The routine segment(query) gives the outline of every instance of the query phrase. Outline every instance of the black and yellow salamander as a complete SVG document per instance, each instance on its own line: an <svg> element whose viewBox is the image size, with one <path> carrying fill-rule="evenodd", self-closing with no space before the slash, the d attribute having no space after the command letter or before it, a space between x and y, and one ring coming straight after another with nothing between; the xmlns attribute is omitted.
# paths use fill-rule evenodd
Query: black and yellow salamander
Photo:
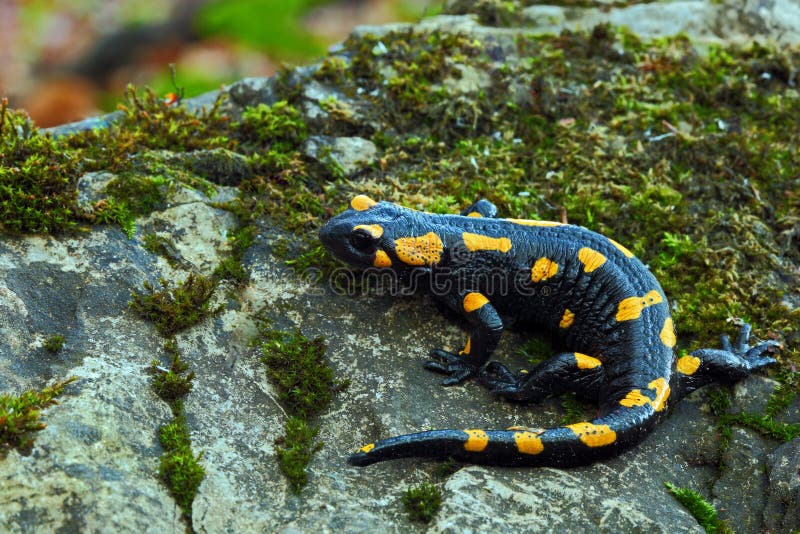
<svg viewBox="0 0 800 534"><path fill-rule="evenodd" d="M328 221L320 231L321 242L338 257L353 266L392 270L402 280L412 280L468 320L472 332L459 354L434 348L425 368L446 375L443 384L449 387L475 376L498 397L532 403L565 392L574 392L599 404L599 416L592 420L549 429L514 427L504 430L434 430L388 438L365 446L348 458L350 463L360 466L403 457L453 458L465 462L496 465L575 466L610 457L641 442L666 413L667 407L692 391L713 381L730 382L742 379L755 370L775 362L769 354L777 344L773 340L749 346L750 326L743 325L734 344L723 334L720 349L701 349L678 358L676 354L676 331L664 291L646 266L621 244L582 227L554 222L496 218L496 206L482 199L459 215L443 215L421 212L358 195L347 210ZM515 373L496 361L488 362L503 331L503 317L554 332L570 352L559 353L527 372Z"/></svg>

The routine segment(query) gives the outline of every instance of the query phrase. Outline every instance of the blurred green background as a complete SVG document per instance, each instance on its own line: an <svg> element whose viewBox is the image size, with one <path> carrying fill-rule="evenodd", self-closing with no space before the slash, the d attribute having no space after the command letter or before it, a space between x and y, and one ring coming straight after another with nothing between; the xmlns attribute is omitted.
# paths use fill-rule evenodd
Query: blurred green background
<svg viewBox="0 0 800 534"><path fill-rule="evenodd" d="M442 0L0 0L0 96L8 96L12 106L26 109L39 127L60 124L114 109L128 83L148 85L164 96L173 89L167 65L176 64L178 85L185 87L187 98L245 77L271 75L283 64L307 63L324 55L331 44L343 40L356 25L415 20L441 11Z"/></svg>

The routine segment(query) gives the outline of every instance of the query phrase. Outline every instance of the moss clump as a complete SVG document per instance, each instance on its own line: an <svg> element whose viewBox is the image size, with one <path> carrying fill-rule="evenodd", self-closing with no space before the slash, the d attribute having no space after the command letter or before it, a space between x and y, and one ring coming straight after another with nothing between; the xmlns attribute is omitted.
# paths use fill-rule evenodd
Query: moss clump
<svg viewBox="0 0 800 534"><path fill-rule="evenodd" d="M140 316L153 322L160 333L165 336L170 336L196 324L206 317L213 315L220 310L211 308L210 299L216 287L216 281L211 277L190 273L183 283L171 288L166 280L160 280L164 289L158 291L148 282L144 282L145 293L131 293L132 300L129 305L133 311Z"/></svg>
<svg viewBox="0 0 800 534"><path fill-rule="evenodd" d="M409 516L412 520L424 523L429 523L440 509L442 502L442 497L441 492L436 485L429 483L422 483L420 485L408 488L401 498L403 505Z"/></svg>
<svg viewBox="0 0 800 534"><path fill-rule="evenodd" d="M255 241L256 233L256 227L250 224L245 224L239 226L233 233L228 236L228 240L231 246L230 254L220 261L214 272L214 276L218 279L222 279L229 280L240 286L245 285L249 279L249 274L242 265L242 259L245 253Z"/></svg>
<svg viewBox="0 0 800 534"><path fill-rule="evenodd" d="M44 388L40 391L30 390L16 396L7 393L0 395L0 457L4 456L11 449L17 449L23 454L29 454L34 442L34 433L42 430L47 426L39 420L41 410L50 406L57 404L56 397L60 395L65 387L77 378L72 377Z"/></svg>
<svg viewBox="0 0 800 534"><path fill-rule="evenodd" d="M165 483L176 502L183 512L184 517L191 525L191 506L200 484L205 476L205 471L200 462L203 453L196 455L192 452L187 423L184 416L181 412L168 424L162 427L159 432L159 440L164 450L159 467L159 476ZM182 404L180 409L182 413Z"/></svg>
<svg viewBox="0 0 800 534"><path fill-rule="evenodd" d="M288 480L293 492L299 493L309 480L306 469L313 455L323 448L323 443L316 440L319 429L301 418L292 416L285 421L285 435L276 441L276 450L281 470Z"/></svg>
<svg viewBox="0 0 800 534"><path fill-rule="evenodd" d="M150 370L154 375L152 386L154 391L160 398L168 403L173 413L173 419L159 429L159 441L164 450L159 463L159 476L165 484L181 510L188 525L188 530L192 531L191 525L192 503L200 484L205 476L205 471L200 462L203 453L195 455L192 450L189 430L185 415L183 400L191 391L194 373L189 371L188 365L182 361L176 340L172 338L165 343L164 348L170 359L170 368L162 368L155 359Z"/></svg>
<svg viewBox="0 0 800 534"><path fill-rule="evenodd" d="M8 100L4 98L0 102L0 228L13 232L34 233L58 232L74 228L78 218L76 186L80 163L79 156L67 150L53 136L40 134L25 113L8 109Z"/></svg>
<svg viewBox="0 0 800 534"><path fill-rule="evenodd" d="M167 181L162 177L156 177L138 176L131 174L113 179L107 185L104 191L117 201L126 205L132 215L139 216L146 215L156 210L166 207L166 198L161 189Z"/></svg>
<svg viewBox="0 0 800 534"><path fill-rule="evenodd" d="M267 365L267 375L272 383L277 387L280 400L290 414L306 419L317 415L327 408L335 392L341 389L343 385L335 381L332 370L324 359L326 347L322 336L309 341L300 331L288 332L270 330L262 334L262 361Z"/></svg>
<svg viewBox="0 0 800 534"><path fill-rule="evenodd" d="M170 403L181 399L190 393L192 389L193 372L188 372L189 366L180 358L180 354L177 348L177 343L173 337L165 343L165 349L170 356L171 361L169 368L162 368L157 360L154 360L151 365L151 370L154 374L152 385L154 392L161 398Z"/></svg>
<svg viewBox="0 0 800 534"><path fill-rule="evenodd" d="M313 455L321 449L323 444L315 440L319 429L308 421L326 409L336 392L346 387L346 383L337 383L333 377L333 372L324 359L325 348L324 339L319 337L311 341L298 331L285 332L269 328L265 321L260 326L260 339L263 356L262 361L267 365L267 375L278 391L279 399L284 406L289 416L285 424L285 435L276 440L279 465L287 478L293 491L299 493L307 482L306 468Z"/></svg>
<svg viewBox="0 0 800 534"><path fill-rule="evenodd" d="M733 532L726 524L719 519L717 512L700 494L693 490L688 488L680 488L674 485L669 482L665 481L665 485L676 499L685 507L705 530L708 534L727 534Z"/></svg>
<svg viewBox="0 0 800 534"><path fill-rule="evenodd" d="M60 334L53 334L46 339L44 345L45 350L49 352L54 354L58 352L62 349L65 342L65 337Z"/></svg>

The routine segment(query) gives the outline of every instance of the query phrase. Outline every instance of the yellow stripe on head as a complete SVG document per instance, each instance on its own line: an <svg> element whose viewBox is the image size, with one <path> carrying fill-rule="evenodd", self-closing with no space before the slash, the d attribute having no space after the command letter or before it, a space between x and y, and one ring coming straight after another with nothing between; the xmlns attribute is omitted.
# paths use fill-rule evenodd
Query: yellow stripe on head
<svg viewBox="0 0 800 534"><path fill-rule="evenodd" d="M368 209L376 205L377 203L366 195L358 195L351 200L350 205L352 209L359 211L363 211Z"/></svg>

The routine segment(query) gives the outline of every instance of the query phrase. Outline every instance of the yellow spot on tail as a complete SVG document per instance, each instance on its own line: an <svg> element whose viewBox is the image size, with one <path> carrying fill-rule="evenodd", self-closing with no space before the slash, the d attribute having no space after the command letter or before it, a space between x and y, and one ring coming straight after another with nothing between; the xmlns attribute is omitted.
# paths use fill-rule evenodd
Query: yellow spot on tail
<svg viewBox="0 0 800 534"><path fill-rule="evenodd" d="M362 453L369 453L375 447L374 443L370 443L370 444L365 445L358 450L357 452Z"/></svg>
<svg viewBox="0 0 800 534"><path fill-rule="evenodd" d="M535 455L540 453L545 449L541 439L539 438L537 434L529 431L523 431L521 432L515 432L514 437L515 443L519 452L525 454Z"/></svg>
<svg viewBox="0 0 800 534"><path fill-rule="evenodd" d="M573 312L568 309L567 308L564 312L559 324L559 327L564 329L569 328L573 324L575 316Z"/></svg>
<svg viewBox="0 0 800 534"><path fill-rule="evenodd" d="M625 298L620 302L616 316L618 322L637 319L641 316L642 309L663 302L663 298L657 290L652 290L642 297L637 296Z"/></svg>
<svg viewBox="0 0 800 534"><path fill-rule="evenodd" d="M626 257L631 258L635 255L628 249L624 246L612 239L608 238L607 238L611 244L621 251Z"/></svg>
<svg viewBox="0 0 800 534"><path fill-rule="evenodd" d="M520 225L546 227L559 226L563 225L563 223L552 221L529 220L525 219L516 219L508 218L507 221Z"/></svg>
<svg viewBox="0 0 800 534"><path fill-rule="evenodd" d="M480 293L475 292L471 292L466 295L463 300L463 308L466 313L469 313L478 309L486 305L489 301L485 296Z"/></svg>
<svg viewBox="0 0 800 534"><path fill-rule="evenodd" d="M534 282L538 282L546 280L554 276L558 271L560 265L546 257L538 258L531 269L531 280Z"/></svg>
<svg viewBox="0 0 800 534"><path fill-rule="evenodd" d="M661 330L659 336L662 342L665 346L669 348L673 348L676 344L676 339L674 323L671 317L667 317Z"/></svg>
<svg viewBox="0 0 800 534"><path fill-rule="evenodd" d="M581 422L565 426L574 432L581 442L590 447L598 447L613 444L616 440L616 433L607 425L599 425L586 422Z"/></svg>
<svg viewBox="0 0 800 534"><path fill-rule="evenodd" d="M578 252L578 258L584 266L584 272L591 272L603 265L606 261L606 257L599 252L584 246Z"/></svg>
<svg viewBox="0 0 800 534"><path fill-rule="evenodd" d="M510 239L505 237L495 238L483 235L466 232L462 232L462 236L463 240L468 250L472 252L485 250L488 251L496 251L504 253L508 252L512 247Z"/></svg>
<svg viewBox="0 0 800 534"><path fill-rule="evenodd" d="M482 430L471 429L469 430L465 430L468 436L467 440L464 445L464 449L470 452L481 452L488 446L489 438L486 432Z"/></svg>
<svg viewBox="0 0 800 534"><path fill-rule="evenodd" d="M422 236L399 238L395 240L395 252L401 261L409 265L415 266L434 265L440 261L443 251L443 243L440 237L432 231Z"/></svg>
<svg viewBox="0 0 800 534"><path fill-rule="evenodd" d="M576 363L578 368L583 370L596 368L601 365L601 361L593 357L580 353L575 352L574 355L576 359Z"/></svg>
<svg viewBox="0 0 800 534"><path fill-rule="evenodd" d="M691 375L695 373L699 367L701 362L699 358L692 356L687 355L682 357L677 360L676 364L676 368L679 373L686 375Z"/></svg>
<svg viewBox="0 0 800 534"><path fill-rule="evenodd" d="M378 250L375 254L375 258L372 264L376 267L381 268L391 267L392 263L391 260L386 252L382 250Z"/></svg>
<svg viewBox="0 0 800 534"><path fill-rule="evenodd" d="M468 339L463 350L461 351L461 355L469 355L471 350L471 338L468 338Z"/></svg>
<svg viewBox="0 0 800 534"><path fill-rule="evenodd" d="M670 388L668 382L662 377L652 381L648 385L648 389L655 390L655 397L651 399L642 393L640 389L636 389L631 391L620 401L620 405L627 407L651 405L657 413L662 411L665 407L670 394Z"/></svg>
<svg viewBox="0 0 800 534"><path fill-rule="evenodd" d="M368 209L376 205L375 201L365 195L358 195L352 199L350 205L352 209L359 211L363 211Z"/></svg>
<svg viewBox="0 0 800 534"><path fill-rule="evenodd" d="M380 225L376 224L372 224L370 225L358 225L354 226L353 230L361 229L369 233L372 237L376 239L380 238L383 234L384 230Z"/></svg>
<svg viewBox="0 0 800 534"><path fill-rule="evenodd" d="M475 211L467 214L467 218L468 217L478 218L483 217L482 214L476 211Z"/></svg>

